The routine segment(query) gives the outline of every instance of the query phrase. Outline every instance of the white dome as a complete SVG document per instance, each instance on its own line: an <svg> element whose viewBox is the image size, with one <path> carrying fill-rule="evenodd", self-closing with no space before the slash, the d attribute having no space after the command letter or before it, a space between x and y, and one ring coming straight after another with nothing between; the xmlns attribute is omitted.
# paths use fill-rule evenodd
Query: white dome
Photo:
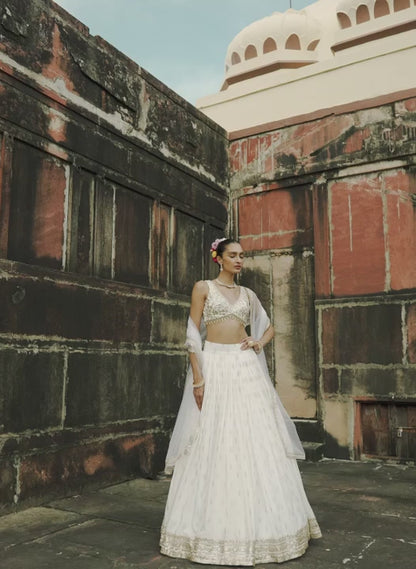
<svg viewBox="0 0 416 569"><path fill-rule="evenodd" d="M233 39L228 48L226 57L225 80L222 90L226 89L231 85L274 72L276 81L284 80L299 68L315 63L334 60L339 54L364 44L381 45L383 39L406 31L415 19L416 7L416 0L319 0L299 11L290 9L283 13L276 12L246 27Z"/></svg>
<svg viewBox="0 0 416 569"><path fill-rule="evenodd" d="M376 21L380 18L397 13L399 14L403 11L413 7L416 3L416 0L340 0L336 5L336 9L339 25L343 29L351 27L369 22Z"/></svg>
<svg viewBox="0 0 416 569"><path fill-rule="evenodd" d="M304 10L298 11L290 9L284 13L275 12L270 16L255 22L242 30L229 45L226 58L226 77L233 76L240 73L244 73L265 67L277 62L306 64L316 62L318 57L316 52L321 36L319 23Z"/></svg>

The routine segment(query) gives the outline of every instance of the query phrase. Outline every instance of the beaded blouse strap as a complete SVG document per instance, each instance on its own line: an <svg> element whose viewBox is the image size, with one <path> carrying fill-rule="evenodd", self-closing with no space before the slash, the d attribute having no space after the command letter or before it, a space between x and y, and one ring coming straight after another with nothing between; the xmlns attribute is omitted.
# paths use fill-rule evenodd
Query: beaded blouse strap
<svg viewBox="0 0 416 569"><path fill-rule="evenodd" d="M208 280L204 281L207 283L208 288L208 292L207 299L211 296L212 298L213 292L213 285L212 281L208 279Z"/></svg>
<svg viewBox="0 0 416 569"><path fill-rule="evenodd" d="M246 295L247 300L248 300L249 308L250 316L251 314L252 306L251 297L249 293L249 289L247 287L240 285L241 287L244 291Z"/></svg>

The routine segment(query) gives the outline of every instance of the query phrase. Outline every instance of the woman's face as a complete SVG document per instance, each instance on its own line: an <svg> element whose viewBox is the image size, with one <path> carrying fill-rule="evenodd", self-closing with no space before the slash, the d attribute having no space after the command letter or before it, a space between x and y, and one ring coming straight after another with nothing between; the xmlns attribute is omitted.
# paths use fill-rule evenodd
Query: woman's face
<svg viewBox="0 0 416 569"><path fill-rule="evenodd" d="M223 271L227 271L233 274L238 274L241 270L243 265L244 259L244 251L239 243L229 243L226 247L221 258L222 263Z"/></svg>

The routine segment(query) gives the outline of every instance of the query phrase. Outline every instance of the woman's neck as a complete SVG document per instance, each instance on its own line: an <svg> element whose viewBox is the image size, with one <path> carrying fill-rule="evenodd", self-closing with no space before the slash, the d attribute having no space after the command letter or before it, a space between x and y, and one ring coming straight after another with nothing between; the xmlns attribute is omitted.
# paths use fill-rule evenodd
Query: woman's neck
<svg viewBox="0 0 416 569"><path fill-rule="evenodd" d="M234 275L231 273L225 273L223 270L218 276L216 280L220 283L221 283L228 286L235 286L234 279Z"/></svg>

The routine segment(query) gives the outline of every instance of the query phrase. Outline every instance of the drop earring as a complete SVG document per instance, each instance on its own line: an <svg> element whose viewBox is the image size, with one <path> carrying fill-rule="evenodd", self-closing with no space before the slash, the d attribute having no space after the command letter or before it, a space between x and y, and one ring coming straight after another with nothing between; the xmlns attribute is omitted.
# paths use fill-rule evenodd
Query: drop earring
<svg viewBox="0 0 416 569"><path fill-rule="evenodd" d="M222 264L220 264L220 273L223 269Z"/></svg>

